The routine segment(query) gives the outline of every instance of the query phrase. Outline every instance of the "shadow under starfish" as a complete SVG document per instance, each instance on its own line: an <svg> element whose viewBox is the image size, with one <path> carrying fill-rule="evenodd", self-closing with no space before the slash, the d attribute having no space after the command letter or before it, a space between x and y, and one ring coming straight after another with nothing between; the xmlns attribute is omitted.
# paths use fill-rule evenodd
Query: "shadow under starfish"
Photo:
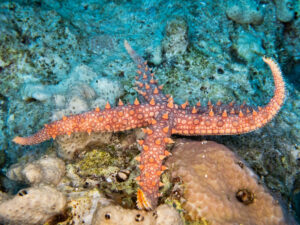
<svg viewBox="0 0 300 225"><path fill-rule="evenodd" d="M40 143L51 138L55 139L57 136L66 134L70 135L74 132L111 132L122 131L142 127L146 135L144 140L137 140L142 148L142 152L140 156L135 159L140 162L140 175L136 178L140 187L137 192L137 205L139 209L153 209L157 206L159 194L159 188L162 184L160 181L160 176L166 168L163 164L163 160L172 153L165 150L167 143L174 143L170 137L172 134L189 135L229 135L246 133L262 127L274 117L283 103L285 95L285 86L279 66L272 59L263 57L263 61L270 66L274 80L275 86L274 96L266 106L254 108L245 104L240 105L228 104L222 104L220 101L213 105L209 102L206 106L202 106L199 101L194 107L188 106L187 102L179 106L173 102L173 98L165 96L161 91L163 86L158 86L157 82L154 78L154 74L145 61L134 51L125 39L124 44L127 51L135 63L137 64L136 89L140 96L142 104L136 99L132 105L124 105L120 100L117 107L112 108L107 101L104 111L97 108L92 111L77 115L65 116L60 120L45 125L45 127L32 136L26 137L16 137L12 140L17 144L26 145L32 145Z"/></svg>

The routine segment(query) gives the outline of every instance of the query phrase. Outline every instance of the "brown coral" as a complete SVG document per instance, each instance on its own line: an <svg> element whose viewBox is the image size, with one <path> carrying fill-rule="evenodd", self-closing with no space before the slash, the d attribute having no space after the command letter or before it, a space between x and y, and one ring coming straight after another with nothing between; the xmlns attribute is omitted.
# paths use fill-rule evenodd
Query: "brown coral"
<svg viewBox="0 0 300 225"><path fill-rule="evenodd" d="M186 201L183 205L190 217L194 220L203 218L215 225L230 225L234 224L253 225L273 225L286 224L282 209L278 203L266 190L259 182L255 174L248 168L244 165L238 157L226 147L217 143L208 141L198 142L189 142L182 140L175 146L172 158L168 159L167 164L170 168L172 172L172 177L180 177L184 184L184 192L183 196Z"/></svg>

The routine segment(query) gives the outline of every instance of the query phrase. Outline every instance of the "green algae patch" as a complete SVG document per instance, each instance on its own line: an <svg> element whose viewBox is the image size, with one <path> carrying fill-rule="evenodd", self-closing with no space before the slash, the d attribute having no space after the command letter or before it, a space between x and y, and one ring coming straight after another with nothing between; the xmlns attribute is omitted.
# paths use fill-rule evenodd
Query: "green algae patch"
<svg viewBox="0 0 300 225"><path fill-rule="evenodd" d="M74 164L77 174L83 179L91 178L89 179L100 181L97 186L101 191L107 195L117 204L119 204L127 208L134 208L136 204L134 199L137 187L137 184L134 177L138 176L135 164L135 160L130 157L128 159L128 152L117 151L115 148L117 146L110 145L112 146L106 146L106 150L100 149L94 149L86 153L82 159ZM119 180L119 173L125 173L127 177L123 180ZM128 167L123 166L128 164ZM127 169L120 169L122 168L129 168Z"/></svg>
<svg viewBox="0 0 300 225"><path fill-rule="evenodd" d="M116 173L119 169L116 165L118 164L118 160L115 158L113 158L111 154L105 151L95 149L85 154L85 157L77 163L76 162L76 166L79 170L79 175L86 176L105 176L109 174Z"/></svg>

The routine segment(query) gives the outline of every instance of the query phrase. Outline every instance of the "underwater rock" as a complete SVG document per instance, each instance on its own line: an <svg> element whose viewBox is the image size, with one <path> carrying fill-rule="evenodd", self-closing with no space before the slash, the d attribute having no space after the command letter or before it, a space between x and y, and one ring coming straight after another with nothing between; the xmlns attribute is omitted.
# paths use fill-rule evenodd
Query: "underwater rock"
<svg viewBox="0 0 300 225"><path fill-rule="evenodd" d="M7 173L7 177L13 180L20 181L24 181L30 184L35 185L42 183L47 184L57 185L65 174L65 166L64 162L60 159L55 157L45 156L38 160L24 165L20 164L15 164L11 166Z"/></svg>
<svg viewBox="0 0 300 225"><path fill-rule="evenodd" d="M180 217L179 213L173 208L167 205L161 205L154 211L146 211L129 209L125 209L120 206L114 205L109 205L104 207L99 207L95 213L92 223L92 225L120 225L118 224L127 225L183 225L182 219Z"/></svg>
<svg viewBox="0 0 300 225"><path fill-rule="evenodd" d="M117 99L124 94L123 88L118 80L104 77L100 77L95 79L91 82L91 87L93 87L98 96L106 102L108 101L110 104L114 104L116 100ZM103 105L100 106L103 107Z"/></svg>
<svg viewBox="0 0 300 225"><path fill-rule="evenodd" d="M186 21L181 17L177 17L177 18L171 20L167 22L165 29L165 36L163 40L162 45L163 51L166 58L169 59L175 56L177 56L185 53L187 49L188 43L188 25Z"/></svg>
<svg viewBox="0 0 300 225"><path fill-rule="evenodd" d="M56 111L53 113L52 120L56 120L61 119L64 115L77 114L87 111L92 108L100 107L103 108L108 100L109 104L114 104L116 99L123 95L123 89L119 81L114 79L111 79L97 75L91 68L85 65L79 65L71 72L68 78L60 83L54 87L54 96Z"/></svg>
<svg viewBox="0 0 300 225"><path fill-rule="evenodd" d="M64 195L50 186L43 186L45 187L33 188L29 188L20 190L18 194L11 199L5 201L0 204L0 222L1 222L7 225L36 225L43 224L52 217L61 213L64 211L66 204L66 199Z"/></svg>
<svg viewBox="0 0 300 225"><path fill-rule="evenodd" d="M248 62L252 62L265 54L265 51L262 46L262 40L258 37L257 37L252 34L245 32L241 32L238 37L235 44L233 46L237 53L239 57L240 57Z"/></svg>
<svg viewBox="0 0 300 225"><path fill-rule="evenodd" d="M264 18L263 16L264 16L262 12L258 7L259 7L257 2L256 1L238 0L232 0L227 2L226 13L226 14L229 18L237 23L242 24L252 24L257 25L262 23Z"/></svg>
<svg viewBox="0 0 300 225"><path fill-rule="evenodd" d="M59 156L65 159L71 160L78 156L87 146L97 145L104 144L108 144L110 141L112 134L113 133L91 133L90 135L86 133L73 133L70 138L68 135L61 136L57 138L58 152Z"/></svg>
<svg viewBox="0 0 300 225"><path fill-rule="evenodd" d="M161 64L163 60L162 55L163 54L162 51L162 47L163 46L159 45L152 48L149 48L146 50L148 55L149 55L149 62L152 63L157 66Z"/></svg>
<svg viewBox="0 0 300 225"><path fill-rule="evenodd" d="M160 22L168 20L174 13L179 14L187 12L186 17L190 26L191 45L200 41L208 47L197 46L202 52L192 49L183 60L178 62L175 68L163 65L154 68L160 79L165 83L167 92L171 89L171 94L183 103L187 98L192 105L200 99L205 104L209 99L214 103L220 100L227 103L234 99L240 103L244 100L256 105L262 103L271 96L273 81L267 78L267 70L256 70L252 64L238 64L236 60L228 54L232 41L229 37L234 33L240 33L236 29L237 25L224 16L224 2L218 1L147 1L143 4L149 5L149 10L141 11L141 6L134 1L127 1L125 5L120 1L107 1L103 4L77 1L64 1L60 7L49 10L46 1L42 2L42 8L29 1L24 5L8 1L1 4L1 17L6 21L0 22L1 32L1 40L0 65L1 75L0 88L9 100L9 110L0 109L4 116L1 126L0 146L7 150L8 159L16 158L24 153L23 149L17 154L18 147L9 143L17 129L24 135L32 133L51 117L54 101L49 108L39 102L23 103L18 96L22 81L20 74L32 74L43 81L43 85L60 83L69 77L69 67L74 68L79 63L89 63L90 59L85 52L82 42L84 36L91 37L95 35L110 34L117 40L113 49L111 45L104 44L88 50L96 54L101 54L101 47L105 47L108 53L110 48L113 61L108 64L112 72L107 74L115 75L119 70L124 71L125 77L135 72L128 67L128 61L123 60L123 49L117 44L130 37L141 48L136 51L143 52L142 48L161 41L161 30L164 29ZM217 137L225 143L231 142L237 149L242 143L246 146L244 150L246 157L250 155L251 147L254 143L264 143L265 148L280 151L290 151L292 145L299 142L299 120L295 121L290 119L296 110L295 116L299 118L299 107L285 104L285 108L279 113L278 118L271 122L269 126L261 131L256 131L244 137L238 136L232 137ZM263 43L267 56L278 56L277 60L284 66L284 58L289 54L293 54L294 59L300 59L297 46L300 42L297 34L293 29L290 33L294 42L289 43L284 40L281 34L287 32L283 24L277 21L273 1L260 1L262 6L267 5L263 26L248 26L249 29L255 29L255 33L262 32ZM96 100L84 101L84 107L99 106L105 101L100 98ZM66 108L71 110L67 104L70 98L62 100L66 96L57 94L60 100L59 110ZM129 91L132 87L131 80L126 83L126 93L123 98L132 100L135 96ZM107 63L100 61L96 76L102 73L101 67L106 67ZM282 51L282 43L291 50L285 55ZM289 88L291 94L286 102L298 95ZM161 64L162 50L158 50L159 56L157 62ZM47 59L37 60L44 54L52 56ZM272 148L280 143L286 143L286 147ZM87 69L87 74L93 77L91 70ZM71 21L76 26L70 26L67 21ZM68 112L62 111L60 118ZM288 141L287 137L292 137L294 141ZM122 59L115 60L120 54ZM52 62L56 55L60 57ZM75 32L78 27L80 35ZM218 71L225 71L221 75ZM282 66L283 72L287 69ZM300 26L295 23L296 28ZM252 158L248 157L250 163Z"/></svg>
<svg viewBox="0 0 300 225"><path fill-rule="evenodd" d="M224 146L214 142L206 141L201 142L181 140L177 143L172 152L173 156L167 160L167 165L170 169L173 178L180 178L183 182L184 191L183 192L183 207L191 218L195 220L203 218L213 224L242 224L246 225L257 224L268 224L272 225L279 224L287 224L283 212L279 204L267 191L259 182L257 176L232 152Z"/></svg>
<svg viewBox="0 0 300 225"><path fill-rule="evenodd" d="M66 104L62 107L56 109L56 111L54 111L51 117L52 122L53 121L61 119L63 116L68 115L77 114L82 113L89 110L89 105L86 99L85 100L82 96L76 95L65 96L61 95L55 95L54 97L56 100L57 105L60 105L64 103Z"/></svg>
<svg viewBox="0 0 300 225"><path fill-rule="evenodd" d="M21 91L21 95L23 100L26 101L34 100L43 102L49 100L51 97L52 96L51 89L50 89L46 86L39 83L25 83Z"/></svg>
<svg viewBox="0 0 300 225"><path fill-rule="evenodd" d="M282 22L290 22L294 17L294 1L290 0L275 0L276 8L276 12L278 20Z"/></svg>

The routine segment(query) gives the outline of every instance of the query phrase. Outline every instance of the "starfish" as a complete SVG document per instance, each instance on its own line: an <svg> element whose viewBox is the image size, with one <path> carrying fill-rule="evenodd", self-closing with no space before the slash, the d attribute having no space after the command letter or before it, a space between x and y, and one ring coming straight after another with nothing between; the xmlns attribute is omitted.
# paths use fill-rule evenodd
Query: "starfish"
<svg viewBox="0 0 300 225"><path fill-rule="evenodd" d="M137 192L137 207L140 209L152 210L158 205L159 189L162 185L160 181L160 175L167 169L163 164L163 160L172 153L165 150L167 145L174 141L170 138L172 134L187 135L232 135L246 133L262 127L270 121L276 114L284 102L285 92L285 85L283 80L281 71L277 63L270 58L262 57L263 61L270 67L274 79L275 87L274 95L266 106L262 107L252 107L246 104L238 105L232 103L224 104L219 101L214 105L209 101L207 105L203 106L199 102L194 106L189 106L188 101L180 105L175 104L172 97L163 94L161 90L163 89L154 78L154 74L147 64L147 62L135 52L125 39L124 44L127 51L133 60L137 65L136 87L135 88L139 95L141 103L136 98L133 104L125 105L120 99L117 107L111 107L108 102L103 110L97 108L91 111L76 115L65 116L60 120L45 125L44 128L33 135L28 137L16 137L12 140L17 144L26 145L32 145L37 144L60 135L70 135L75 132L114 132L127 130L142 127L145 137L143 140L138 140L138 144L141 146L142 152L136 159L139 163L140 174L136 179L139 185Z"/></svg>

